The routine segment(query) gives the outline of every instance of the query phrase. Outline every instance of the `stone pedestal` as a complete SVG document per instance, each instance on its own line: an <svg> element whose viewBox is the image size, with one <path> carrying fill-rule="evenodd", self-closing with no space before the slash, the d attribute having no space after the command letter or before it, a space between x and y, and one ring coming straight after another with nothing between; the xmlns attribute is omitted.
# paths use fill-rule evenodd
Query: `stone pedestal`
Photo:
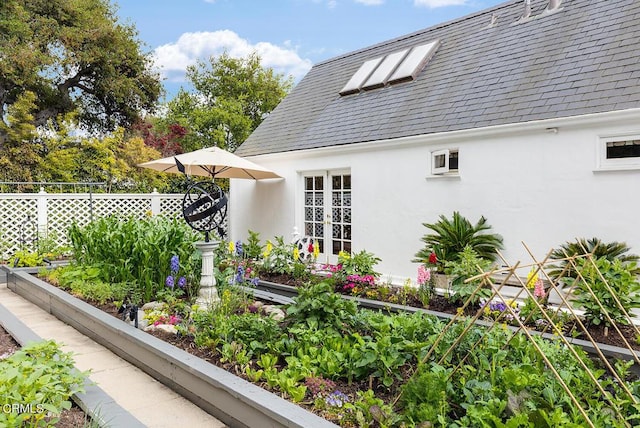
<svg viewBox="0 0 640 428"><path fill-rule="evenodd" d="M216 280L214 274L214 250L218 247L219 243L218 241L202 242L196 242L196 248L202 253L202 268L199 294L195 303L203 310L209 309L217 304L220 300L216 286Z"/></svg>

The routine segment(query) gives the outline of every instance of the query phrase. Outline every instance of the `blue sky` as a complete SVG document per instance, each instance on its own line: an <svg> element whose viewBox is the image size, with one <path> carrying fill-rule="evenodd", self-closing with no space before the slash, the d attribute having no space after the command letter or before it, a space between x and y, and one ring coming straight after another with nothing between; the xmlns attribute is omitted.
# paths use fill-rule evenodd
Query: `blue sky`
<svg viewBox="0 0 640 428"><path fill-rule="evenodd" d="M184 72L187 66L212 55L218 55L225 50L233 56L244 57L254 50L260 55L263 65L287 76L292 75L297 83L313 64L355 50L473 13L497 4L504 3L504 0L181 0L114 0L118 8L117 15L122 22L134 24L139 33L139 38L144 44L144 52L152 52L157 66L163 76L168 99L182 86L186 86Z"/></svg>

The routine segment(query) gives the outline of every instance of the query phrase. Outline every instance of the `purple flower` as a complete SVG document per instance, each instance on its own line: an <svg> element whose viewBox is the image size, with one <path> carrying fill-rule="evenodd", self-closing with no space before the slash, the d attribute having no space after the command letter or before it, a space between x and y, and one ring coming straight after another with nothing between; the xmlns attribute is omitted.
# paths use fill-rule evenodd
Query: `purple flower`
<svg viewBox="0 0 640 428"><path fill-rule="evenodd" d="M173 289L174 287L174 278L172 275L168 275L165 281L165 285L170 288Z"/></svg>
<svg viewBox="0 0 640 428"><path fill-rule="evenodd" d="M182 289L184 289L186 285L187 280L186 279L184 276L181 276L178 280L178 287Z"/></svg>
<svg viewBox="0 0 640 428"><path fill-rule="evenodd" d="M251 279L251 282L254 287L257 287L259 282L259 278L257 277L255 277Z"/></svg>
<svg viewBox="0 0 640 428"><path fill-rule="evenodd" d="M235 244L236 251L236 255L240 257L243 255L243 245L241 241L237 241Z"/></svg>
<svg viewBox="0 0 640 428"><path fill-rule="evenodd" d="M235 283L243 283L244 281L244 269L242 266L238 266Z"/></svg>
<svg viewBox="0 0 640 428"><path fill-rule="evenodd" d="M179 266L180 268L179 262L179 258L177 255L173 255L171 258L170 263L170 268L172 273L175 274L179 271Z"/></svg>
<svg viewBox="0 0 640 428"><path fill-rule="evenodd" d="M327 396L325 400L326 404L333 407L342 407L345 403L349 402L349 399L347 395L338 390L337 390Z"/></svg>

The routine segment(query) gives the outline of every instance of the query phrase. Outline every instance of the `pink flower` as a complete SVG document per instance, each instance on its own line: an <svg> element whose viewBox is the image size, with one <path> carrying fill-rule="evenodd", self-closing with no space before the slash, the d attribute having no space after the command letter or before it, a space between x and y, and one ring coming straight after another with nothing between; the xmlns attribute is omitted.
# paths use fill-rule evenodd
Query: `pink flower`
<svg viewBox="0 0 640 428"><path fill-rule="evenodd" d="M543 282L540 278L535 282L534 289L534 296L539 299L543 299L546 295Z"/></svg>
<svg viewBox="0 0 640 428"><path fill-rule="evenodd" d="M423 285L427 283L430 279L431 275L431 270L427 269L422 265L421 264L418 268L418 270L417 281L419 285Z"/></svg>

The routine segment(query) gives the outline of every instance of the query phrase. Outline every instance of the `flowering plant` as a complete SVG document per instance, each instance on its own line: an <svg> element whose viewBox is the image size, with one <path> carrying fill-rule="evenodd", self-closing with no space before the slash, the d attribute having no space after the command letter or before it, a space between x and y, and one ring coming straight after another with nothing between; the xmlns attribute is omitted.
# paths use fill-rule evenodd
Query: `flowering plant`
<svg viewBox="0 0 640 428"><path fill-rule="evenodd" d="M185 288L187 284L187 280L185 276L178 276L180 269L180 263L178 255L173 255L170 260L170 275L167 276L165 280L165 286L171 290L179 291L179 294L181 294Z"/></svg>
<svg viewBox="0 0 640 428"><path fill-rule="evenodd" d="M495 320L499 320L505 322L511 322L515 319L513 313L517 316L519 315L519 310L516 302L512 300L505 302L501 300L495 300L487 301L483 299L480 303L482 309L485 316L489 317ZM510 307L511 311L507 308Z"/></svg>
<svg viewBox="0 0 640 428"><path fill-rule="evenodd" d="M354 274L346 276L346 282L337 286L342 288L342 291L351 292L355 294L362 289L370 288L375 287L375 277L372 275L364 275Z"/></svg>
<svg viewBox="0 0 640 428"><path fill-rule="evenodd" d="M425 307L428 306L434 291L434 278L432 274L431 269L426 268L423 264L418 267L417 279L418 289L418 296Z"/></svg>

